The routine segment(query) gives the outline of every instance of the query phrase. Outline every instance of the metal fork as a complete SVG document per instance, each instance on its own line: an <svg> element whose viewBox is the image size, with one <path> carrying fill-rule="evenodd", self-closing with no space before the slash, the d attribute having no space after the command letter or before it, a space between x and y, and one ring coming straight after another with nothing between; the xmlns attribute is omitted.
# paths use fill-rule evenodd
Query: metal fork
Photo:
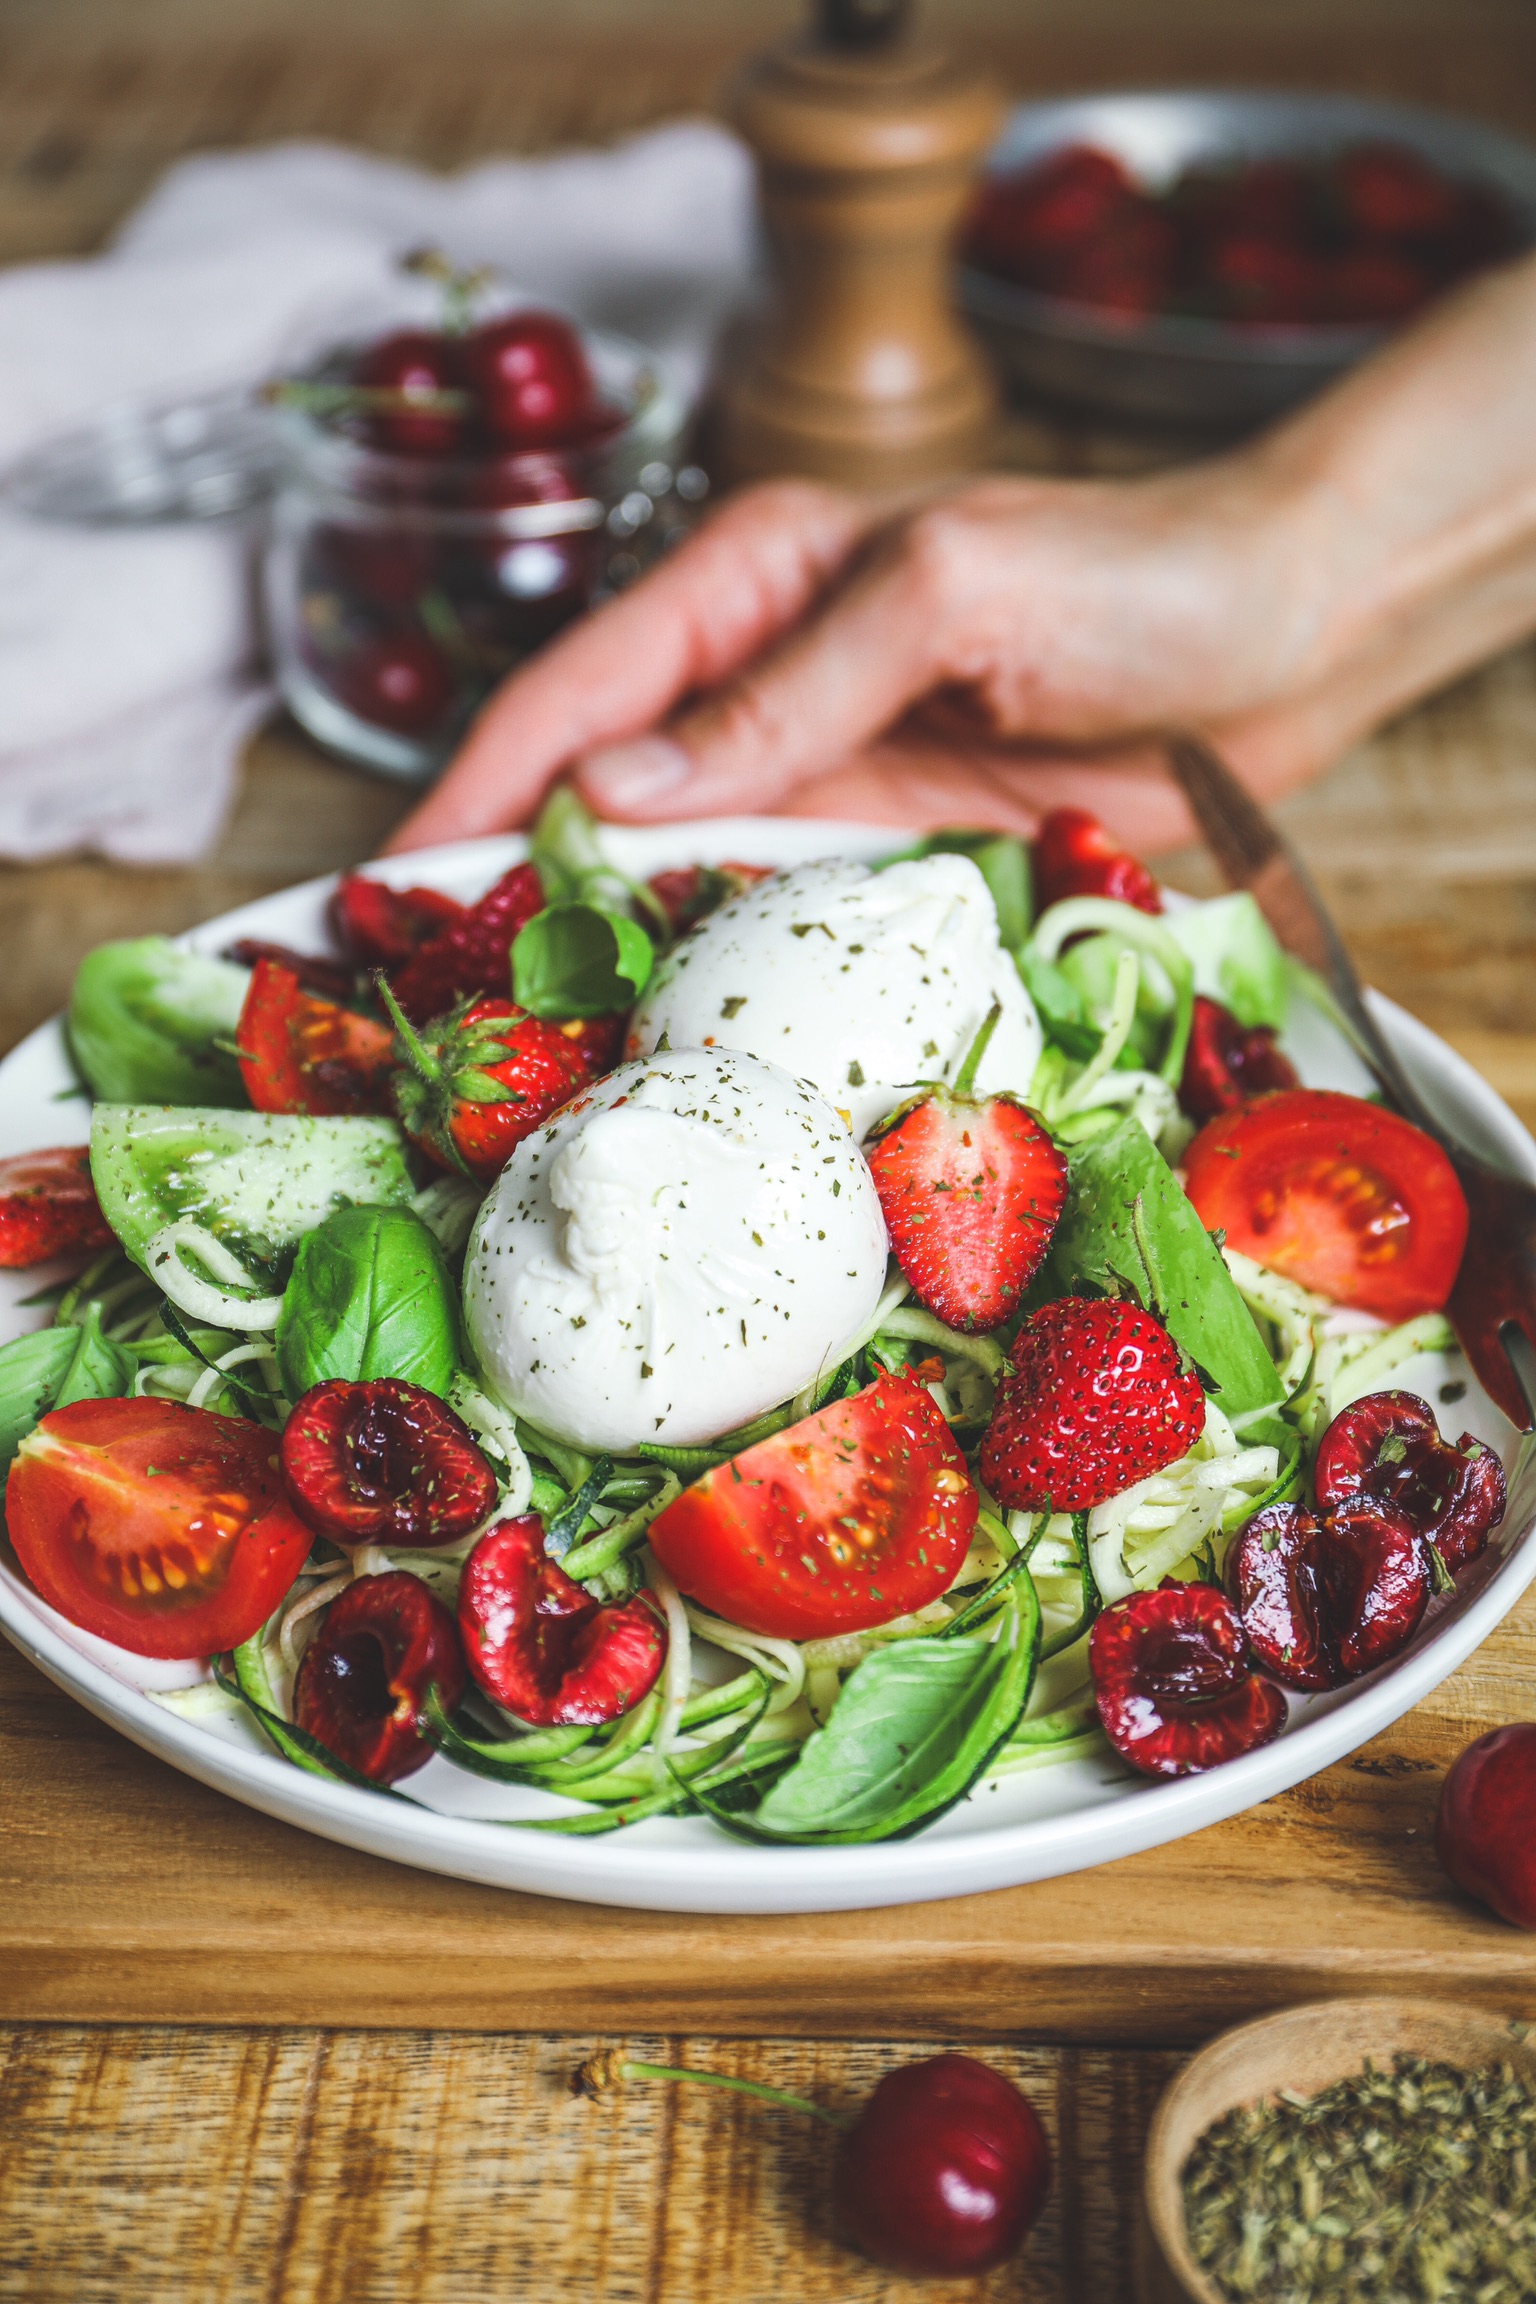
<svg viewBox="0 0 1536 2304"><path fill-rule="evenodd" d="M1167 741L1169 766L1229 884L1251 892L1282 947L1324 978L1361 1055L1396 1110L1444 1146L1468 1198L1469 1230L1462 1266L1446 1312L1487 1394L1522 1432L1536 1429L1536 1186L1494 1167L1466 1147L1427 1106L1368 1008L1353 963L1302 862L1235 775L1203 739L1184 732Z"/></svg>

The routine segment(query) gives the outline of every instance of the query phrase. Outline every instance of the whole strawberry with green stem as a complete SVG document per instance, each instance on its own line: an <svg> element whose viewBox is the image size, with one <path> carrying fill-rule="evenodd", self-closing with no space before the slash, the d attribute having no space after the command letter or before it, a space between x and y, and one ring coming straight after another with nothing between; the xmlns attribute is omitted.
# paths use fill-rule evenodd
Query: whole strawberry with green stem
<svg viewBox="0 0 1536 2304"><path fill-rule="evenodd" d="M443 1167L488 1180L498 1175L511 1150L594 1075L585 1028L545 1022L516 1007L507 997L483 996L466 1000L419 1030L410 1023L383 979L379 990L396 1026L394 1100L402 1124L414 1142Z"/></svg>
<svg viewBox="0 0 1536 2304"><path fill-rule="evenodd" d="M1168 1467L1187 1454L1205 1427L1205 1399L1199 1379L1157 1317L1133 1304L1105 1298L1066 1297L1043 1305L1021 1326L1000 1383L979 1459L982 1476L992 1494L1008 1509L1087 1511Z"/></svg>
<svg viewBox="0 0 1536 2304"><path fill-rule="evenodd" d="M980 1098L972 1093L976 1074L1002 1011L994 1003L951 1087L936 1086L898 1115L868 1157L895 1256L919 1303L952 1328L973 1332L995 1328L1012 1315L1044 1256L1066 1199L1068 1166L1059 1149L1017 1098L1004 1092Z"/></svg>

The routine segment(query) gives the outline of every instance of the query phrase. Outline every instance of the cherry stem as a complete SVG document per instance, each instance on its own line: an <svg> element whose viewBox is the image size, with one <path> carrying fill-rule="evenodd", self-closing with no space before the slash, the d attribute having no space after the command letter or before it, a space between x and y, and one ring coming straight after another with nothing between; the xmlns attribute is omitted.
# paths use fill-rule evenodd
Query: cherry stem
<svg viewBox="0 0 1536 2304"><path fill-rule="evenodd" d="M274 382L263 388L262 397L272 403L305 407L320 413L357 409L400 414L459 415L471 407L470 395L454 389L428 389L315 382L290 379Z"/></svg>
<svg viewBox="0 0 1536 2304"><path fill-rule="evenodd" d="M691 2068L670 2067L644 2062L597 2057L579 2069L575 2084L580 2091L596 2095L615 2085L635 2079L704 2084L741 2093L814 2118L842 2132L852 2125L851 2119L803 2097L761 2083L721 2073Z"/></svg>
<svg viewBox="0 0 1536 2304"><path fill-rule="evenodd" d="M971 1095L978 1069L1001 1017L1002 1009L1000 1001L994 1001L967 1054L961 1068L952 1085L951 1092L954 1096L964 1098Z"/></svg>

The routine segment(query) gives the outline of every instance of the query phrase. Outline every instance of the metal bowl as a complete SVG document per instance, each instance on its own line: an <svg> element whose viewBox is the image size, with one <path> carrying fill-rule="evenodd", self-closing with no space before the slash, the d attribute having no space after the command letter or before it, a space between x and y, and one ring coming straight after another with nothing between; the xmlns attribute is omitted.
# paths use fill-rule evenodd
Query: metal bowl
<svg viewBox="0 0 1536 2304"><path fill-rule="evenodd" d="M1112 416L1234 428L1261 423L1315 392L1372 350L1388 331L1377 325L1300 325L1241 328L1222 322L1173 316L1129 321L1037 293L967 265L959 271L960 302L992 346L1009 380L1028 393ZM1358 141L1386 139L1409 146L1454 179L1486 183L1510 204L1526 241L1536 245L1536 149L1483 124L1413 107L1345 96L1193 90L1103 94L1016 107L986 164L989 176L1010 173L1072 143L1087 142L1117 155L1148 190L1168 186L1191 162L1230 164L1257 158L1325 158Z"/></svg>

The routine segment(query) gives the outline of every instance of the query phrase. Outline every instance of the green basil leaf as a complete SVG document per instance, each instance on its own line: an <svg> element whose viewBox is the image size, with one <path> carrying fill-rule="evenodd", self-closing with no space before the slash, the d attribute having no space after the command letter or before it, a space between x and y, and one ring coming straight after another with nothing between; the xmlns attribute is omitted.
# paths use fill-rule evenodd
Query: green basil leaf
<svg viewBox="0 0 1536 2304"><path fill-rule="evenodd" d="M216 1044L235 1033L250 979L248 969L184 948L162 936L105 943L87 954L77 972L68 1011L67 1034L76 1061L97 1100L227 1107L244 1107L247 1101L236 1058Z"/></svg>
<svg viewBox="0 0 1536 2304"><path fill-rule="evenodd" d="M1195 991L1224 1003L1245 1027L1266 1026L1277 1029L1285 1023L1289 990L1285 956L1251 893L1240 891L1164 915L1164 923L1193 964Z"/></svg>
<svg viewBox="0 0 1536 2304"><path fill-rule="evenodd" d="M131 1391L136 1370L134 1358L124 1347L102 1335L100 1306L92 1301L82 1324L73 1331L77 1344L51 1407L62 1408L80 1400L124 1397Z"/></svg>
<svg viewBox="0 0 1536 2304"><path fill-rule="evenodd" d="M587 903L565 903L549 906L524 925L512 948L513 993L517 1002L535 1016L550 1020L592 1018L631 1008L651 974L655 950L645 932L631 919Z"/></svg>
<svg viewBox="0 0 1536 2304"><path fill-rule="evenodd" d="M347 1207L333 1213L300 1243L274 1337L279 1369L286 1393L295 1400L315 1384L333 1378L363 1381L398 1377L446 1397L461 1362L453 1287L439 1242L423 1220L404 1207Z"/></svg>
<svg viewBox="0 0 1536 2304"><path fill-rule="evenodd" d="M1076 1061L1086 1062L1096 1054L1103 1036L1088 1017L1079 988L1061 968L1024 948L1014 952L1015 965L1034 1005L1046 1037Z"/></svg>
<svg viewBox="0 0 1536 2304"><path fill-rule="evenodd" d="M0 1348L0 1472L7 1468L19 1446L45 1414L81 1399L122 1397L131 1390L135 1363L125 1349L102 1336L99 1305L92 1303L81 1326L55 1326L23 1336Z"/></svg>
<svg viewBox="0 0 1536 2304"><path fill-rule="evenodd" d="M1258 1329L1215 1244L1164 1159L1138 1122L1128 1119L1069 1152L1069 1196L1052 1243L1050 1266L1062 1294L1086 1285L1113 1296L1130 1292L1145 1309L1154 1310L1209 1383L1229 1417L1269 1406L1283 1397L1280 1379Z"/></svg>

